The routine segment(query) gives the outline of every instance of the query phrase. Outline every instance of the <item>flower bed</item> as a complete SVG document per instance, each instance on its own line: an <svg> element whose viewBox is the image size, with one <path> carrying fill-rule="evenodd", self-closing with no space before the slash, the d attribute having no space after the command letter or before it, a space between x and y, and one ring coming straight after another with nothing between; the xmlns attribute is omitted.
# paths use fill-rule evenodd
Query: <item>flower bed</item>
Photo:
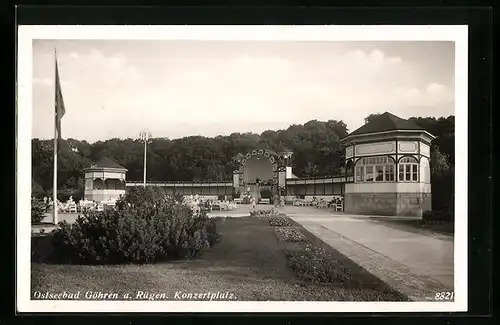
<svg viewBox="0 0 500 325"><path fill-rule="evenodd" d="M251 217L264 218L269 218L278 214L277 213L274 209L270 209L268 210L260 210L250 211L250 215Z"/></svg>
<svg viewBox="0 0 500 325"><path fill-rule="evenodd" d="M293 242L299 242L306 241L306 238L299 229L292 227L275 227L274 230L278 241Z"/></svg>
<svg viewBox="0 0 500 325"><path fill-rule="evenodd" d="M345 267L341 262L337 260L326 251L324 249L308 244L303 249L297 250L286 250L285 255L290 267L301 280L314 283L328 283L332 284L347 283L352 279L352 275L350 269Z"/></svg>
<svg viewBox="0 0 500 325"><path fill-rule="evenodd" d="M283 216L274 216L270 218L269 221L270 226L279 227L286 227L291 226L291 224L288 218Z"/></svg>

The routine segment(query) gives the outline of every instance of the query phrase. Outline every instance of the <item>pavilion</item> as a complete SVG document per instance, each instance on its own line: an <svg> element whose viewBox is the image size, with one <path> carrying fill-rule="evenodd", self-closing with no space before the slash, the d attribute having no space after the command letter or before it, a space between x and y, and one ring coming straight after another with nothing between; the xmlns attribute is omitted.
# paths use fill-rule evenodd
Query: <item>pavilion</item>
<svg viewBox="0 0 500 325"><path fill-rule="evenodd" d="M88 168L84 169L85 177L85 188L84 197L86 200L98 202L110 202L115 201L123 195L125 194L126 186L126 175L127 169L114 161L106 157L104 157L96 163L92 165Z"/></svg>
<svg viewBox="0 0 500 325"><path fill-rule="evenodd" d="M359 214L410 216L421 216L424 211L431 209L430 152L431 142L435 137L411 121L400 118L387 112L376 117L366 124L357 129L340 141L345 148L346 167L353 172L354 177L353 182L345 184L345 201L344 206L345 212Z"/></svg>

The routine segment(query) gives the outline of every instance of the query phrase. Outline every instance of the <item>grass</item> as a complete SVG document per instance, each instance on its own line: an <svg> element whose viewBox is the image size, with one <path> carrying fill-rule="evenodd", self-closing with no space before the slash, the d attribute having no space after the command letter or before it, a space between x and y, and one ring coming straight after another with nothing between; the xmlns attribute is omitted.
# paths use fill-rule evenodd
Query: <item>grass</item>
<svg viewBox="0 0 500 325"><path fill-rule="evenodd" d="M387 288L385 284L336 251L329 251L335 260L342 264L342 268L350 268L350 273L355 281L324 284L315 284L300 278L290 267L285 252L298 252L307 244L298 242L278 242L274 230L267 219L250 218L217 218L217 228L221 235L221 241L197 259L147 265L122 265L102 266L64 265L50 264L50 236L33 237L32 242L33 257L31 267L32 280L31 285L32 292L71 293L81 292L79 299L87 299L86 293L117 293L116 299L123 300L125 294L130 294L129 299L136 300L150 299L151 295L159 295L159 299L171 300L186 299L204 300L215 297L215 293L223 293L224 300L253 301L328 301L405 300L403 296ZM317 245L317 238L298 225L294 225L303 233L310 243ZM182 296L191 292L191 297Z"/></svg>

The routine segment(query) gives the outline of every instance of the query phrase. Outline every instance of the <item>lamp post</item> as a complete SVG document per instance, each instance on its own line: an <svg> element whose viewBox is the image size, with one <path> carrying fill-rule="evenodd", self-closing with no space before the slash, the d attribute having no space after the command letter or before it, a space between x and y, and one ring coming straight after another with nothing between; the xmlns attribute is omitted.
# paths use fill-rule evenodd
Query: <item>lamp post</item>
<svg viewBox="0 0 500 325"><path fill-rule="evenodd" d="M146 170L147 150L147 144L152 141L151 140L152 135L151 134L148 130L142 130L139 135L139 137L140 141L144 143L144 162L143 181L143 186L146 187Z"/></svg>
<svg viewBox="0 0 500 325"><path fill-rule="evenodd" d="M279 156L281 161L280 162L280 169L284 169L285 177L285 181L287 177L287 168L289 164L292 157L293 153L292 151L286 148L284 148L284 150L278 153ZM279 192L282 196L285 189L285 184L280 184L280 180L278 177L278 194Z"/></svg>

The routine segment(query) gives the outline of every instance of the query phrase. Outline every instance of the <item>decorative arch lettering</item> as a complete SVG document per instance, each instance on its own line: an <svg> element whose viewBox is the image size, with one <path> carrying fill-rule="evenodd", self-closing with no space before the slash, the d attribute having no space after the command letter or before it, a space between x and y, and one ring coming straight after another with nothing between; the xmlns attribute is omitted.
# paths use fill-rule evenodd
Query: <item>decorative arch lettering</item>
<svg viewBox="0 0 500 325"><path fill-rule="evenodd" d="M256 156L262 156L267 159L270 163L272 167L273 173L273 182L276 183L277 181L278 166L278 162L274 156L273 154L266 150L260 149L254 149L250 152L249 152L244 155L240 155L241 159L235 161L239 166L238 170L240 175L240 177L239 177L242 182L243 178L243 173L245 164L253 157Z"/></svg>

